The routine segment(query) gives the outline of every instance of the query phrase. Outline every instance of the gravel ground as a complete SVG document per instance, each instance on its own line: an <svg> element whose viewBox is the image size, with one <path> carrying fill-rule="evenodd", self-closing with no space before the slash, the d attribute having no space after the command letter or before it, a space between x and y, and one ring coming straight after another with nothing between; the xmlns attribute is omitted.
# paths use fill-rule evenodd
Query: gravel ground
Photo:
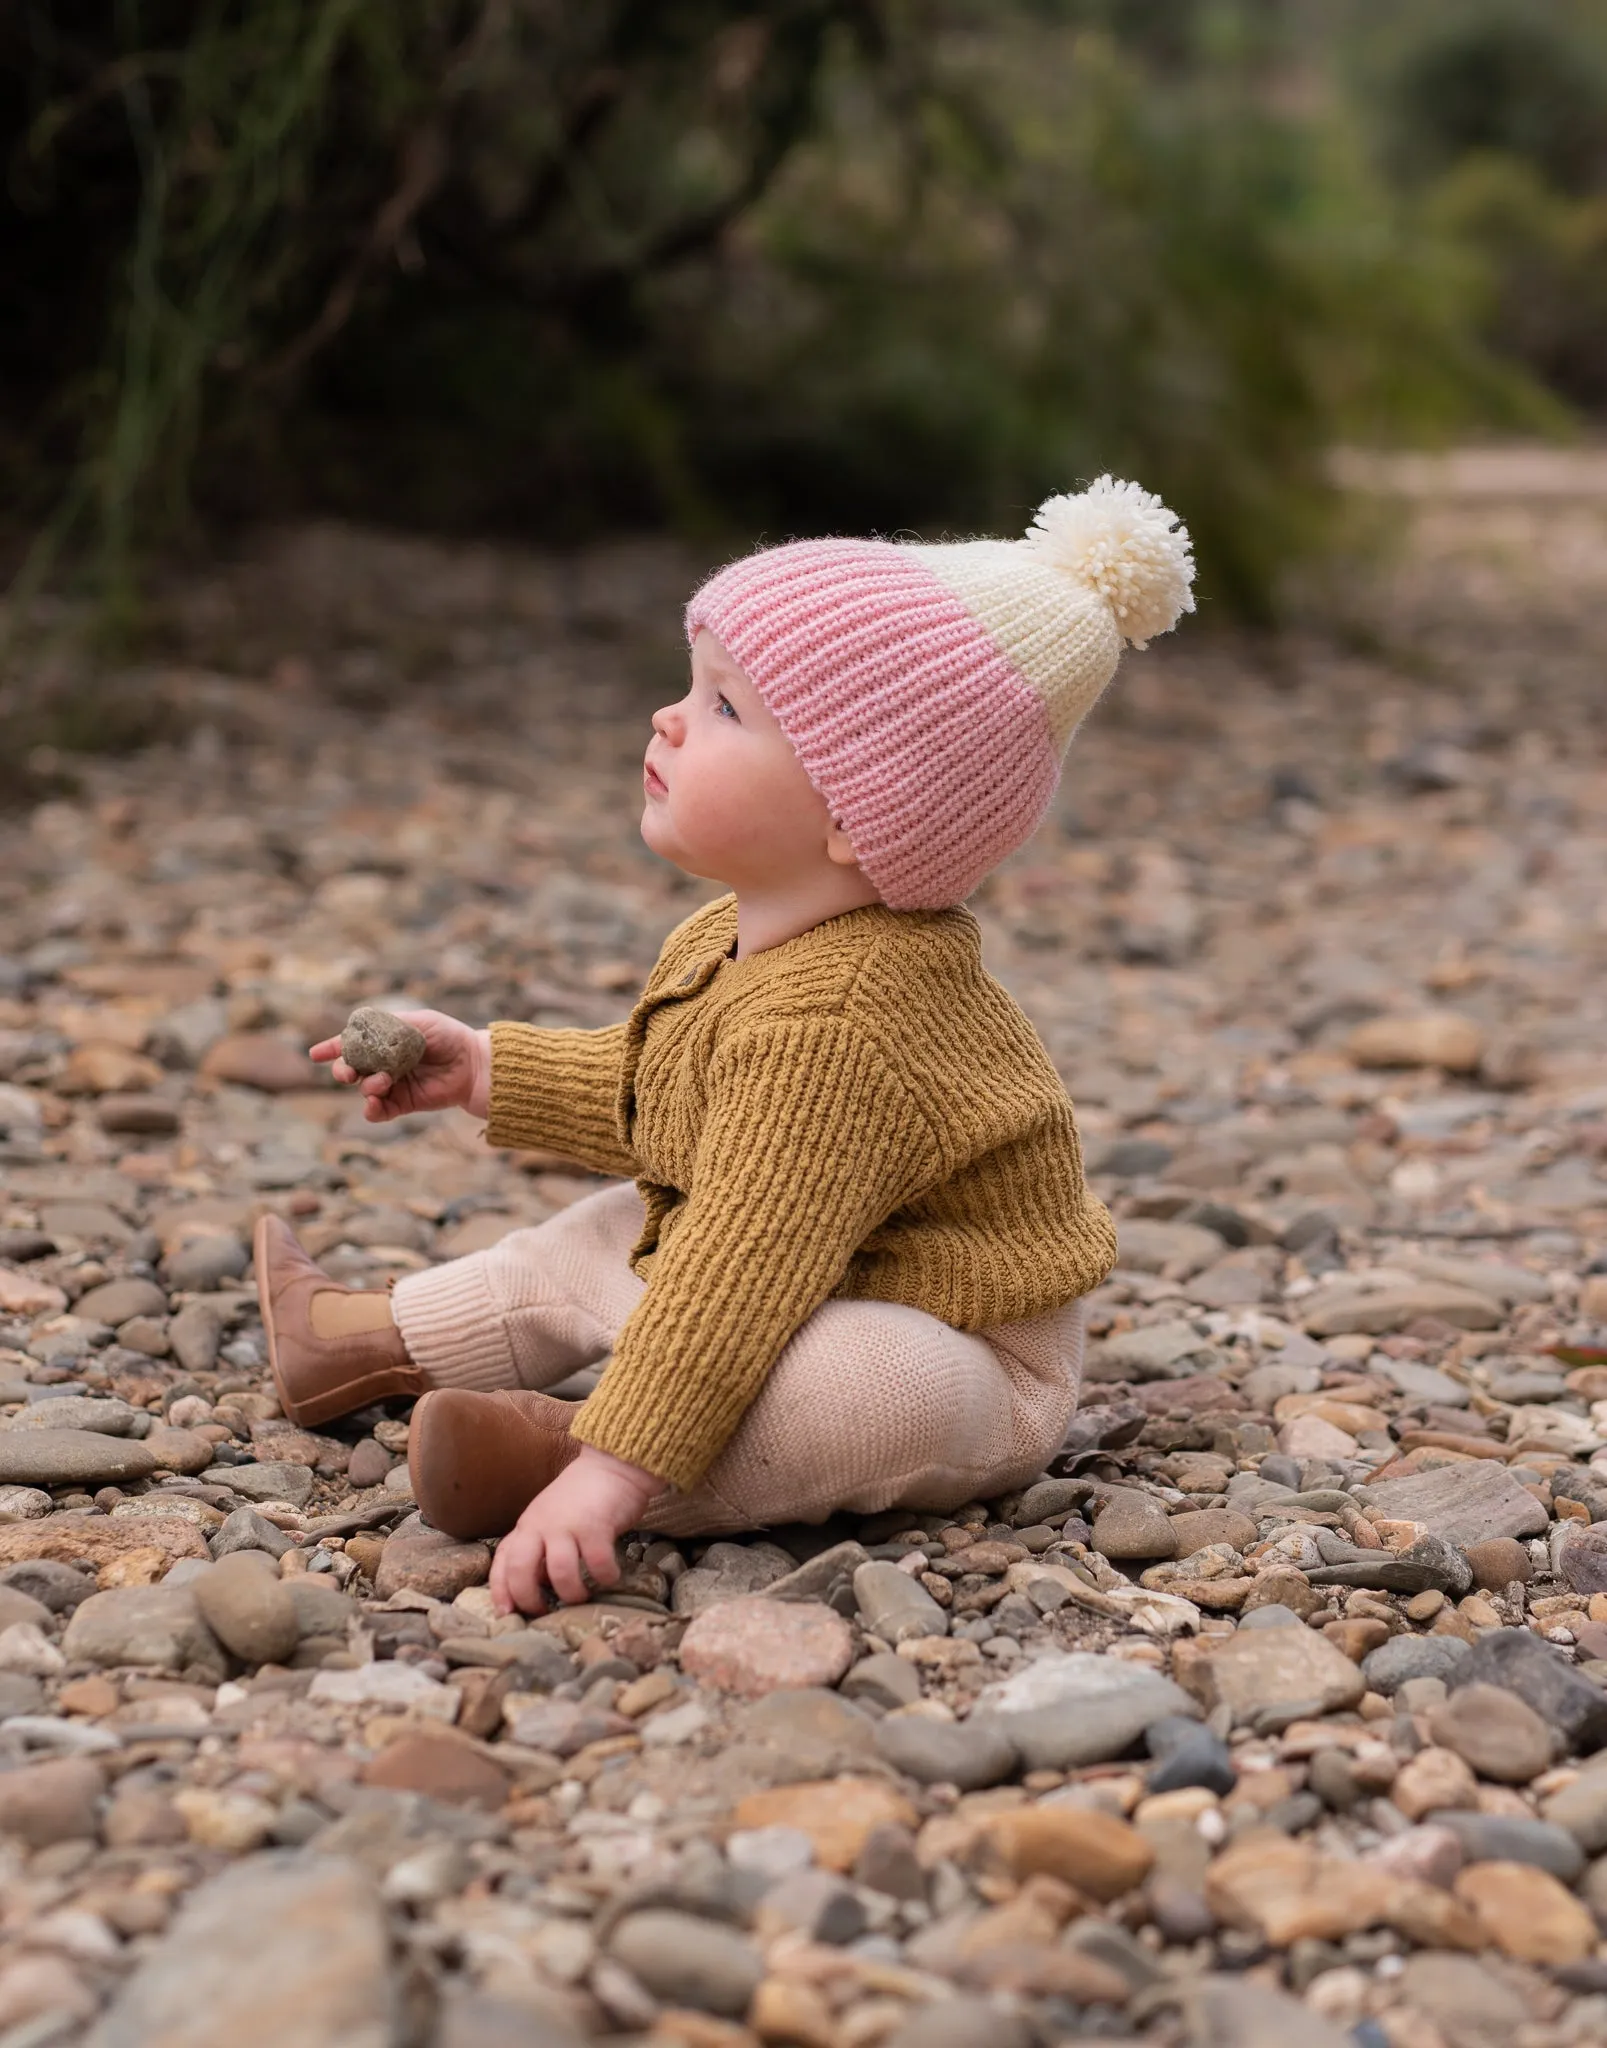
<svg viewBox="0 0 1607 2048"><path fill-rule="evenodd" d="M628 1541L618 1594L526 1624L490 1612L486 1552L420 1527L406 1485L404 1404L308 1434L278 1415L247 1264L253 1216L276 1209L342 1279L373 1285L545 1217L598 1185L557 1157L490 1153L467 1117L369 1128L299 1051L363 1000L593 1025L621 1015L668 926L702 897L636 843L637 771L647 711L677 684L676 610L698 566L669 548L622 548L567 562L311 529L171 594L172 660L104 685L167 735L133 756L76 764L77 786L0 826L0 2047L572 2048L587 2039L658 2048L1009 2048L1131 2038L1198 2048L1562 2048L1607 2037L1607 776L1600 751L1607 515L1597 476L1546 463L1542 475L1415 472L1387 570L1345 594L1342 623L1257 646L1196 629L1136 661L1077 746L1053 821L980 895L991 963L1032 1013L1077 1098L1093 1177L1119 1214L1123 1264L1094 1298L1089 1386L1061 1457L1024 1496L706 1546Z"/></svg>

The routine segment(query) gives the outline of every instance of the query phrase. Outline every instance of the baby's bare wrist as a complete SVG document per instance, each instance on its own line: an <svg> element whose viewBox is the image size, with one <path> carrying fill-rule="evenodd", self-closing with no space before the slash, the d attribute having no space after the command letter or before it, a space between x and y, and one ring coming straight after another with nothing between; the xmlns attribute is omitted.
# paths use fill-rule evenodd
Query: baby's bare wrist
<svg viewBox="0 0 1607 2048"><path fill-rule="evenodd" d="M474 1118L485 1119L489 1114L492 1056L490 1032L487 1029L471 1032L470 1079L464 1107Z"/></svg>

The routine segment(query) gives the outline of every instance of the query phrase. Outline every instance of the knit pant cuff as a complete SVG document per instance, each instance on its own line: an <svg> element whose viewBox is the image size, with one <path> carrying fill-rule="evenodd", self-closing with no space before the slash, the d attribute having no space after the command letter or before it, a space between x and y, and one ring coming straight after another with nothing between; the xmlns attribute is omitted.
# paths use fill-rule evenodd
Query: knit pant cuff
<svg viewBox="0 0 1607 2048"><path fill-rule="evenodd" d="M502 1308L489 1290L482 1260L466 1257L403 1278L394 1285L391 1298L393 1315L410 1359L436 1384L489 1392L521 1386Z"/></svg>

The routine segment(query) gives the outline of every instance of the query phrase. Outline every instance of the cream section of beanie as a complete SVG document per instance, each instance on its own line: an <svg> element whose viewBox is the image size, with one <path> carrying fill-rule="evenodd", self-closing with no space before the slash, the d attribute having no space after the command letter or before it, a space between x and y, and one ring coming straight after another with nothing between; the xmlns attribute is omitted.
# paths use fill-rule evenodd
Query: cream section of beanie
<svg viewBox="0 0 1607 2048"><path fill-rule="evenodd" d="M1055 750L1063 752L1073 732L1115 675L1124 641L1141 648L1194 608L1190 536L1158 496L1135 484L1105 476L1083 491L1045 499L1023 539L909 545L906 550L952 593L1044 703Z"/></svg>

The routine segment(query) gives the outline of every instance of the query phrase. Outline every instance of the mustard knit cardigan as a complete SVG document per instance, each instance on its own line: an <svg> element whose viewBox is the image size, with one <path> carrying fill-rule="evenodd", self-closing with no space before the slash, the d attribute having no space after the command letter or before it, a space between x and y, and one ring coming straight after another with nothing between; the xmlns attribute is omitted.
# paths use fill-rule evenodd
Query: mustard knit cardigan
<svg viewBox="0 0 1607 2048"><path fill-rule="evenodd" d="M730 895L703 907L672 932L628 1021L597 1031L493 1024L489 1142L555 1150L601 1173L636 1176L647 1218L631 1261L648 1288L622 1329L603 1379L574 1419L578 1438L689 1489L726 1444L789 1337L831 1296L904 1303L966 1331L1040 1315L1094 1288L1116 1261L1112 1219L1086 1188L1071 1101L1026 1016L982 966L979 925L966 909L897 913L875 904L832 919L785 943L735 960L736 902Z"/></svg>

